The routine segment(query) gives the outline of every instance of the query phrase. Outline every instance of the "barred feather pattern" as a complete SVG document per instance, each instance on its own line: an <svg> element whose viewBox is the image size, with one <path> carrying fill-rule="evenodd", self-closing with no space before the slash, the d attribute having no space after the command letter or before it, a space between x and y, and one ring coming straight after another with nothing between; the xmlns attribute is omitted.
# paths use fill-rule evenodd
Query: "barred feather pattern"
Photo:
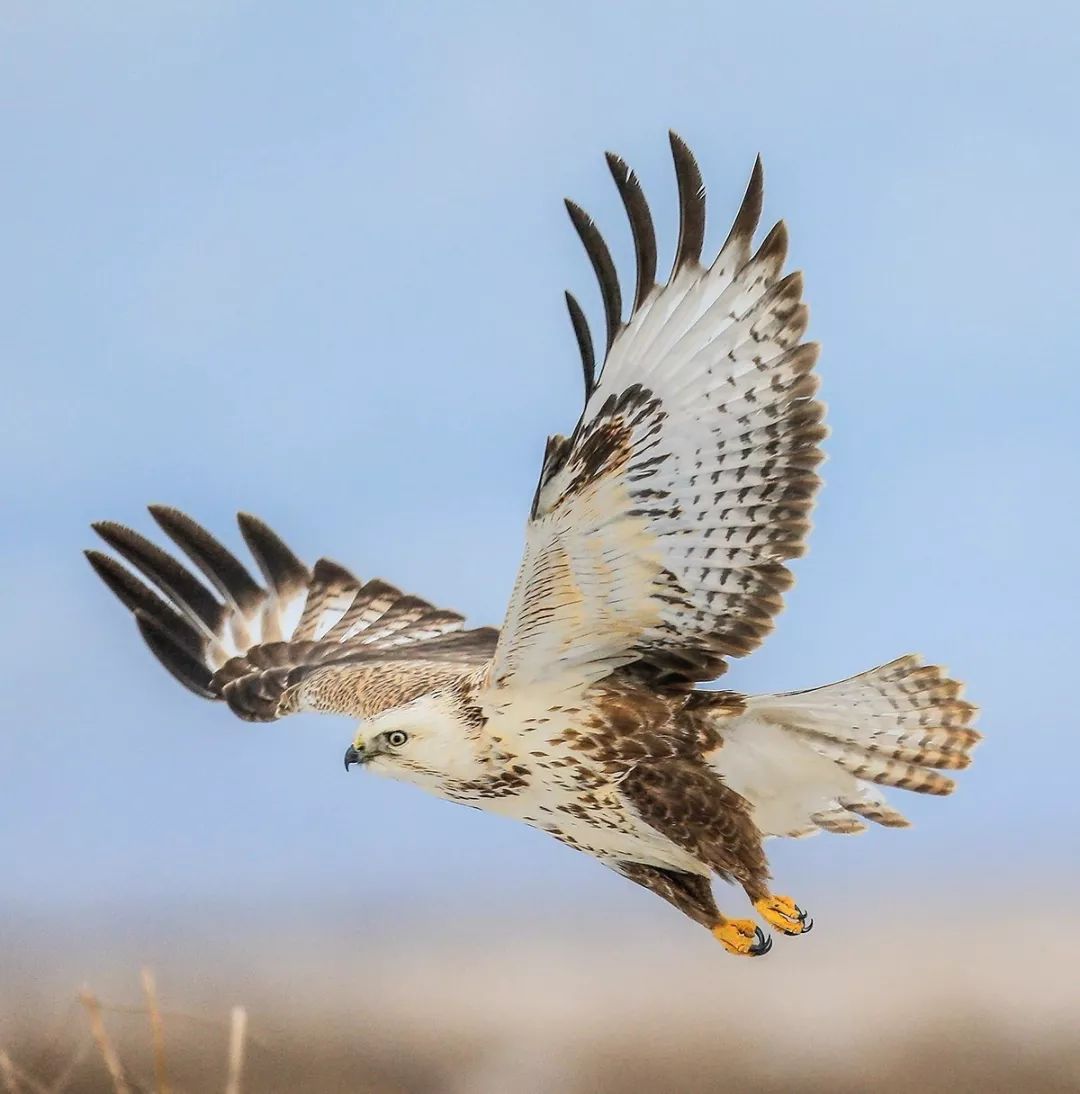
<svg viewBox="0 0 1080 1094"><path fill-rule="evenodd" d="M400 676L405 662L427 665L416 686L439 674L432 666L476 667L490 659L497 632L490 628L464 630L464 617L406 593L379 579L363 582L337 563L321 558L310 571L266 524L249 514L239 514L240 530L265 579L260 586L237 558L189 516L166 506L150 506L152 517L208 581L208 588L192 572L139 533L113 522L99 522L94 529L131 569L101 551L87 551L87 557L103 581L133 613L143 638L160 662L184 685L202 697L227 700L237 714L250 720L270 720L299 708L284 701L287 693L326 665L394 664ZM385 702L402 699L391 688Z"/></svg>
<svg viewBox="0 0 1080 1094"><path fill-rule="evenodd" d="M865 820L891 827L907 826L904 816L886 802L876 786L887 786L933 795L950 794L954 788L954 780L940 772L965 769L981 736L971 725L978 708L961 698L962 686L938 666L924 664L917 655L909 655L840 682L807 691L747 697L745 713L727 727L727 742L713 761L720 767L729 761L723 754L729 746L743 747L747 738L779 730L789 741L847 773L851 779L839 782L821 775L821 769L807 767L807 778L828 798L806 816L805 823L776 834L803 835L819 829L843 833L862 832ZM797 768L799 760L783 759L789 772ZM749 793L767 797L758 784Z"/></svg>
<svg viewBox="0 0 1080 1094"><path fill-rule="evenodd" d="M704 220L704 195L696 165L682 141L672 135L681 206L680 240L671 277L663 287L650 283L656 256L649 215L633 173L616 157L608 157L633 226L639 273L634 311L624 324L618 316L621 298L610 255L587 215L571 205L572 216L601 282L610 347L573 437L550 441L527 533L525 552L491 675L496 689L550 679L562 669L582 685L630 664L656 682L682 687L723 673L726 657L746 655L763 641L793 579L784 563L803 554L818 477L824 406L815 400L817 346L799 343L808 324L800 274L783 275L788 233L779 222L754 251L752 243L762 204L762 165L756 164L740 210L718 257L706 268L699 259ZM583 317L571 308L580 343ZM582 349L587 387L592 364Z"/></svg>

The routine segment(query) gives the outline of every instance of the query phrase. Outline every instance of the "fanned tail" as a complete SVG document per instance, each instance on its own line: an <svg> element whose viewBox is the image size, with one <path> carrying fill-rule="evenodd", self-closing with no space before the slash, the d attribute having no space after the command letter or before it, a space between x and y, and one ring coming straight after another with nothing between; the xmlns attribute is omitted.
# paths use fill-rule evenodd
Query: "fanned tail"
<svg viewBox="0 0 1080 1094"><path fill-rule="evenodd" d="M904 827L908 821L875 789L879 784L938 796L951 793L956 783L941 772L965 769L971 761L971 750L982 736L970 726L977 708L961 698L962 684L949 678L942 667L923 664L918 656L909 655L842 681L807 691L747 697L745 712L723 725L725 744L711 759L730 785L754 804L761 830L773 835L805 835L820 829L843 833L864 831L866 820L891 827Z"/></svg>

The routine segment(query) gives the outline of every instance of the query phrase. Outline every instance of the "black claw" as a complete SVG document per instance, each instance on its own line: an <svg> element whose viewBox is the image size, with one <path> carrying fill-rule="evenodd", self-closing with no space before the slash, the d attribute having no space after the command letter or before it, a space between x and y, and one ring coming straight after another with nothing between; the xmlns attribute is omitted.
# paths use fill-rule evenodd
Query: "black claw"
<svg viewBox="0 0 1080 1094"><path fill-rule="evenodd" d="M796 905L797 920L799 924L799 928L795 930L783 930L784 934L793 937L808 933L813 927L813 919L809 918L807 912Z"/></svg>
<svg viewBox="0 0 1080 1094"><path fill-rule="evenodd" d="M765 935L760 927L755 927L755 943L749 948L749 953L754 956L760 956L766 954L771 950L773 943L772 937Z"/></svg>

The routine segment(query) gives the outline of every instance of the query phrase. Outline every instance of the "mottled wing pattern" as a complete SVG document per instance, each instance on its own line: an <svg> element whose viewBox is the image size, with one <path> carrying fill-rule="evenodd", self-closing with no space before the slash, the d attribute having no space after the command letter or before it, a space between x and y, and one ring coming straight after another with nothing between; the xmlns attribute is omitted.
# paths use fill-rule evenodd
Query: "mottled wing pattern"
<svg viewBox="0 0 1080 1094"><path fill-rule="evenodd" d="M637 258L637 281L631 317L623 322L619 285L610 254L591 220L571 202L567 204L600 282L606 313L607 353L597 382L587 324L575 300L568 298L586 376L587 404L572 437L550 439L527 531L525 552L492 669L493 703L500 705L498 690L527 687L540 681L582 686L628 664L658 681L681 686L722 674L726 657L747 654L762 642L792 580L785 562L803 553L817 478L824 406L815 400L817 346L799 343L808 322L799 273L783 274L788 236L780 222L754 251L751 244L762 205L762 173L759 161L727 239L711 266L701 264L706 202L698 168L685 144L672 134L682 222L673 270L667 284L655 285L656 249L651 216L635 176L618 157L607 157L631 222Z"/></svg>
<svg viewBox="0 0 1080 1094"><path fill-rule="evenodd" d="M490 658L498 633L492 628L465 630L461 614L437 608L378 579L363 582L334 562L321 558L310 571L266 524L248 514L239 514L240 530L264 578L265 586L258 584L243 564L194 520L173 508L151 506L153 518L206 579L206 584L170 555L133 530L112 522L94 524L95 530L129 566L98 550L86 554L99 576L134 615L141 634L156 657L181 683L202 697L226 700L238 716L255 721L271 720L290 711L282 705L282 697L314 670L337 664L413 659L480 665Z"/></svg>
<svg viewBox="0 0 1080 1094"><path fill-rule="evenodd" d="M752 885L768 874L759 834L752 818L749 802L725 786L721 778L694 756L675 756L636 766L620 783L620 792L647 824L718 873L722 878Z"/></svg>

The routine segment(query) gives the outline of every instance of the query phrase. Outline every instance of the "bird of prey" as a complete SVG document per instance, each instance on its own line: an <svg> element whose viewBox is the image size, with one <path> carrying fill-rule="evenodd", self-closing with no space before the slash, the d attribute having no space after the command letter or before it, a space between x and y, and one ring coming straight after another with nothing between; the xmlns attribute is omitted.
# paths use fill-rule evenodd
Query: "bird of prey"
<svg viewBox="0 0 1080 1094"><path fill-rule="evenodd" d="M299 711L327 712L359 721L344 762L540 828L670 902L736 954L762 955L773 940L754 920L721 915L711 889L714 876L739 884L760 917L784 935L800 936L813 924L794 899L773 892L764 840L908 823L880 792L882 786L940 795L954 789L944 770L965 768L979 736L970 726L975 710L944 670L909 655L837 683L806 691L759 695L700 688L764 641L793 579L787 564L804 552L826 431L814 370L819 348L802 340L808 323L801 273L784 273L788 234L781 221L754 247L764 188L759 158L726 240L711 263L702 263L706 203L700 170L684 141L671 134L680 221L672 273L660 284L653 220L637 177L617 155L606 158L630 223L637 267L628 310L609 249L588 214L568 200L569 215L599 281L605 316L601 367L582 308L565 295L585 375L585 404L572 434L549 437L527 523L524 553L503 626L468 629L462 616L322 558L309 569L264 522L242 512L238 521L263 583L193 519L172 508L151 506L151 515L194 567L190 569L126 526L106 521L93 526L118 557L88 551L93 568L130 611L153 654L183 685L250 721L271 721Z"/></svg>

